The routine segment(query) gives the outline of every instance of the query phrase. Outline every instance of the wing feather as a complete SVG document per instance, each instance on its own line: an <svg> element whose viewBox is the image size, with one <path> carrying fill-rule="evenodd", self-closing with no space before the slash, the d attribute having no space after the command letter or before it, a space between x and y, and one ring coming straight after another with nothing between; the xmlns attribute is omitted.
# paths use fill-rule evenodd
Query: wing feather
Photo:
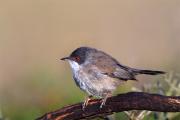
<svg viewBox="0 0 180 120"><path fill-rule="evenodd" d="M130 68L122 65L116 60L107 54L103 52L100 51L100 53L94 54L90 56L94 57L92 56L95 55L93 56L97 58L95 60L94 58L90 60L91 61L91 65L92 65L98 69L102 72L102 74L108 75L108 76L122 80L136 80L133 74L132 73Z"/></svg>

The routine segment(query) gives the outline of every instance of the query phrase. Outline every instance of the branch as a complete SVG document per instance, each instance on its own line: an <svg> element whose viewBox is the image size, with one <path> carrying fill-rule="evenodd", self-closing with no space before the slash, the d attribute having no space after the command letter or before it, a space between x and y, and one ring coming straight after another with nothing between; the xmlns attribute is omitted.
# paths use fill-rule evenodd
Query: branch
<svg viewBox="0 0 180 120"><path fill-rule="evenodd" d="M180 112L180 96L164 96L156 94L152 94L140 92L131 92L124 94L120 94L116 96L111 97L107 99L106 103L107 104L100 109L101 100L99 99L90 100L88 105L83 112L82 107L82 103L78 103L73 105L67 106L58 110L51 112L47 113L41 117L37 118L37 120L69 120L93 118L97 117L101 117L105 115L109 115L114 113L112 112L119 112L133 110L145 110L163 112Z"/></svg>

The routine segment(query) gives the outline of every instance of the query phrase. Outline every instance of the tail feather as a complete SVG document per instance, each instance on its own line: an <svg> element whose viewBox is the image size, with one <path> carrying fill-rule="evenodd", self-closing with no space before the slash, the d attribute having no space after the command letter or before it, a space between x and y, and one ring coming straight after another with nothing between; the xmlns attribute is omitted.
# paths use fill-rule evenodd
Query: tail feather
<svg viewBox="0 0 180 120"><path fill-rule="evenodd" d="M148 70L137 70L137 68L134 72L137 74L145 74L152 75L165 74L165 72L164 71L160 71Z"/></svg>

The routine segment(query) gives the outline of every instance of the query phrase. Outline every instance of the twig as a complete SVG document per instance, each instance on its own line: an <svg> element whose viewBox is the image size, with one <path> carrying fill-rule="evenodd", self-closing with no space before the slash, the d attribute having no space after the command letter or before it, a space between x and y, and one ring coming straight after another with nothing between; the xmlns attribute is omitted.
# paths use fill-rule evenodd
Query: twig
<svg viewBox="0 0 180 120"><path fill-rule="evenodd" d="M37 120L73 120L86 119L98 117L102 117L103 116L112 114L114 112L119 112L133 110L145 110L163 112L180 112L180 96L164 96L156 94L152 94L141 92L131 92L124 94L120 94L116 96L111 97L107 99L106 104L103 108L100 109L99 107L101 103L101 100L99 99L91 100L88 105L83 112L82 107L82 103L78 103L73 105L67 106L58 110L51 112L47 113L41 117L37 118Z"/></svg>

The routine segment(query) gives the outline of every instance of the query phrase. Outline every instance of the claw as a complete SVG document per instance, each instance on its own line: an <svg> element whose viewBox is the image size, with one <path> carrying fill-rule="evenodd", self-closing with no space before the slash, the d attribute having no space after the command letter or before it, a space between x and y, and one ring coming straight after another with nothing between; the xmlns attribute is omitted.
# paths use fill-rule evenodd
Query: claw
<svg viewBox="0 0 180 120"><path fill-rule="evenodd" d="M111 94L107 94L105 97L105 98L102 99L102 102L100 106L100 109L102 109L103 105L104 107L107 99L108 98L112 96Z"/></svg>
<svg viewBox="0 0 180 120"><path fill-rule="evenodd" d="M104 105L105 107L105 105L107 98L105 96L104 100L103 98L100 106L100 110Z"/></svg>
<svg viewBox="0 0 180 120"><path fill-rule="evenodd" d="M102 109L102 108L105 104L105 102L102 102L100 106L100 109Z"/></svg>
<svg viewBox="0 0 180 120"><path fill-rule="evenodd" d="M85 100L83 104L82 105L82 109L85 110L85 109L88 105L88 103L91 99L92 96L87 96L89 97L85 97Z"/></svg>

